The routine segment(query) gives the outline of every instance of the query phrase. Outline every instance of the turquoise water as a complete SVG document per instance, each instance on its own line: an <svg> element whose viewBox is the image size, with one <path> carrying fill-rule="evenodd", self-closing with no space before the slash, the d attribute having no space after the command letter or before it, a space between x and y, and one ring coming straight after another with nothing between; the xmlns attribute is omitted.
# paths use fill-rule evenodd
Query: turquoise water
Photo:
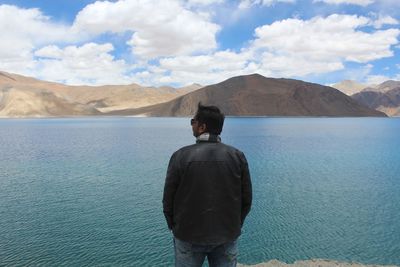
<svg viewBox="0 0 400 267"><path fill-rule="evenodd" d="M82 118L78 119L52 119L0 120L0 266L173 266L172 238L165 224L161 206L161 202L165 171L170 155L180 147L194 142L188 119L178 118ZM249 161L254 190L254 205L244 227L239 247L241 263L252 264L274 259L288 262L313 258L323 258L372 264L400 264L400 119L390 118L227 118L222 140L244 151Z"/></svg>

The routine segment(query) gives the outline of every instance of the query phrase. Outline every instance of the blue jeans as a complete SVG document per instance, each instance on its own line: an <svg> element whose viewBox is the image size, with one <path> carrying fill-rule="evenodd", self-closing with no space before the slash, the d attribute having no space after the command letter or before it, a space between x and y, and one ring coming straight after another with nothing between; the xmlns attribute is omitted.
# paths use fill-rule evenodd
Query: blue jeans
<svg viewBox="0 0 400 267"><path fill-rule="evenodd" d="M174 238L175 262L175 267L202 267L206 256L210 267L236 267L237 263L238 248L237 247L237 240L219 245L198 245L187 242Z"/></svg>

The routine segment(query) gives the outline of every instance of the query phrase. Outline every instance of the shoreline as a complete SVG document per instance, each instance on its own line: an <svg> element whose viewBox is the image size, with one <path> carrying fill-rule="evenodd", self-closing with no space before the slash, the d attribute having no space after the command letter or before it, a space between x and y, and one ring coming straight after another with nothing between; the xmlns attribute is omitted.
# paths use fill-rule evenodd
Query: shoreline
<svg viewBox="0 0 400 267"><path fill-rule="evenodd" d="M400 266L396 265L385 265L367 264L363 264L355 262L344 262L332 260L320 259L312 259L310 260L303 260L295 261L294 263L290 264L276 260L271 260L267 262L255 264L256 265L250 265L238 264L238 267L400 267Z"/></svg>
<svg viewBox="0 0 400 267"><path fill-rule="evenodd" d="M32 119L58 119L91 118L191 118L191 116L153 116L145 114L139 114L137 115L74 115L52 116L4 116L0 115L0 119L13 119L17 120ZM347 118L351 119L358 118L379 118L377 119L383 118L387 119L388 118L400 118L400 116L388 116L384 117L370 116L267 116L269 115L261 116L250 116L246 115L244 116L240 116L226 115L225 118L247 118L251 119L264 118L310 118L333 119L338 119Z"/></svg>

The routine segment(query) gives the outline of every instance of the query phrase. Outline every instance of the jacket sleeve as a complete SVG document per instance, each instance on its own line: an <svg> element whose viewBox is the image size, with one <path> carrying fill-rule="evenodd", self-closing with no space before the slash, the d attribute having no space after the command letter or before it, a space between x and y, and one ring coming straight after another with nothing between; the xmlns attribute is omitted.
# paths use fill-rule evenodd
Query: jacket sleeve
<svg viewBox="0 0 400 267"><path fill-rule="evenodd" d="M241 217L241 221L242 227L244 222L244 221L249 212L251 208L252 200L252 186L249 169L247 160L246 159L245 155L241 152L242 170L242 198Z"/></svg>
<svg viewBox="0 0 400 267"><path fill-rule="evenodd" d="M166 176L164 188L163 199L163 212L167 222L168 228L171 229L173 228L173 214L174 200L175 194L179 185L179 180L180 180L178 167L177 156L176 151L171 157L169 163Z"/></svg>

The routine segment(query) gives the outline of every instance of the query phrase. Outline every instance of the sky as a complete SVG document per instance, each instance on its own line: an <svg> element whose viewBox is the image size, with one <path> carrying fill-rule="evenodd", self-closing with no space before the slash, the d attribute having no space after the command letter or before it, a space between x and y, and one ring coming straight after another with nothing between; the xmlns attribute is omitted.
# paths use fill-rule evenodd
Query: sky
<svg viewBox="0 0 400 267"><path fill-rule="evenodd" d="M0 71L4 71L71 85L137 84L151 86L183 86L195 83L205 85L217 83L234 76L258 73L267 77L296 79L323 84L331 84L349 79L368 84L377 84L389 79L400 80L400 0L130 0L108 1L78 0L0 0Z"/></svg>

